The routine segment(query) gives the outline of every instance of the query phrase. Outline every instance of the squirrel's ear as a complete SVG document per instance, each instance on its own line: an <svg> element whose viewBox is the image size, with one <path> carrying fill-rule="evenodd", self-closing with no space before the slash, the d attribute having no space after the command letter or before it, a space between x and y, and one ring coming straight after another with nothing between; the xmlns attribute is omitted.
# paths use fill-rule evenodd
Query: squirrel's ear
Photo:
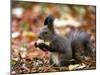
<svg viewBox="0 0 100 75"><path fill-rule="evenodd" d="M48 16L47 16L44 22L44 25L47 26L49 26L47 27L51 30L55 29L53 27L54 17L50 15Z"/></svg>

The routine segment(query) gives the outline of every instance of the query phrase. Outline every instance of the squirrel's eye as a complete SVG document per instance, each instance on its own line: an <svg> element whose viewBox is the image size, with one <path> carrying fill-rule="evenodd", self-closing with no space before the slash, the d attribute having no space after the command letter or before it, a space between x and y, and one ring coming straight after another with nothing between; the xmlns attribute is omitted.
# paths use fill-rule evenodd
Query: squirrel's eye
<svg viewBox="0 0 100 75"><path fill-rule="evenodd" d="M45 32L45 34L48 34L48 32Z"/></svg>

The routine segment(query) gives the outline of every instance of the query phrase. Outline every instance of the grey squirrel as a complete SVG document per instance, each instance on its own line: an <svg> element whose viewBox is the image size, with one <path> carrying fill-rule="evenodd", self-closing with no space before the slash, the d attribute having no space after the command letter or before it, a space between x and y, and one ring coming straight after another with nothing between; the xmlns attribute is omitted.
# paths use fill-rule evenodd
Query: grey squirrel
<svg viewBox="0 0 100 75"><path fill-rule="evenodd" d="M53 26L54 26L53 24L54 18L51 16L47 16L44 22L44 26L41 30L39 34L39 38L45 41L46 42L50 42L50 45L46 45L45 43L35 44L35 46L40 48L41 50L46 51L46 50L50 52L51 53L50 58L50 64L53 64L57 66L64 66L68 65L72 63L72 59L74 59L79 62L81 62L81 57L83 53L83 55L86 54L86 55L90 52L92 51L89 49L90 45L88 37L88 35L84 32L85 33L81 32L73 32L70 34L68 39L61 36L57 34L56 33ZM81 47L85 49L88 49L88 51L84 50L86 51L81 51Z"/></svg>

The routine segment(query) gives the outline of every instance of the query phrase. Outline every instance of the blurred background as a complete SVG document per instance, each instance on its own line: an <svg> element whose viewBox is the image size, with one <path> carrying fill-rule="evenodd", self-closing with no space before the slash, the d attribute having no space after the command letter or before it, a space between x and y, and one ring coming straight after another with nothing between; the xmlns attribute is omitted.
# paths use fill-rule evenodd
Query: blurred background
<svg viewBox="0 0 100 75"><path fill-rule="evenodd" d="M12 40L11 38L12 44L11 56L12 64L12 70L14 73L16 68L17 71L16 72L22 72L22 70L19 71L19 66L18 67L19 64L16 65L16 63L20 61L22 65L21 66L23 69L23 65L25 69L25 64L28 60L28 62L32 62L33 58L37 58L37 57L46 61L43 63L47 63L48 61L49 60L45 60L49 58L48 52L43 52L39 49L34 47L34 44L37 39L37 35L44 23L44 18L45 20L46 16L51 15L54 17L55 17L55 23L54 21L55 28L58 34L63 36L63 35L69 31L69 29L67 29L67 26L72 26L81 30L84 31L88 32L90 34L90 38L92 42L92 46L93 46L95 52L96 44L96 8L95 6L83 5L60 4L42 3L30 2L12 1L12 15L11 28ZM28 67L24 73L27 72L33 71L33 70L31 63L29 63L31 66L28 66ZM37 67L36 65L35 67Z"/></svg>

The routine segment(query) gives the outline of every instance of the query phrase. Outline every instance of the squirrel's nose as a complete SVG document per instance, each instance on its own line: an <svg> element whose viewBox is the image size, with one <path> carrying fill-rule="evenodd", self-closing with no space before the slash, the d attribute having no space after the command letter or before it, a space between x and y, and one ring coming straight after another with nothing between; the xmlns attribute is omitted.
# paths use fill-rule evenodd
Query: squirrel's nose
<svg viewBox="0 0 100 75"><path fill-rule="evenodd" d="M39 39L41 39L41 33L39 31L38 34L37 34Z"/></svg>

